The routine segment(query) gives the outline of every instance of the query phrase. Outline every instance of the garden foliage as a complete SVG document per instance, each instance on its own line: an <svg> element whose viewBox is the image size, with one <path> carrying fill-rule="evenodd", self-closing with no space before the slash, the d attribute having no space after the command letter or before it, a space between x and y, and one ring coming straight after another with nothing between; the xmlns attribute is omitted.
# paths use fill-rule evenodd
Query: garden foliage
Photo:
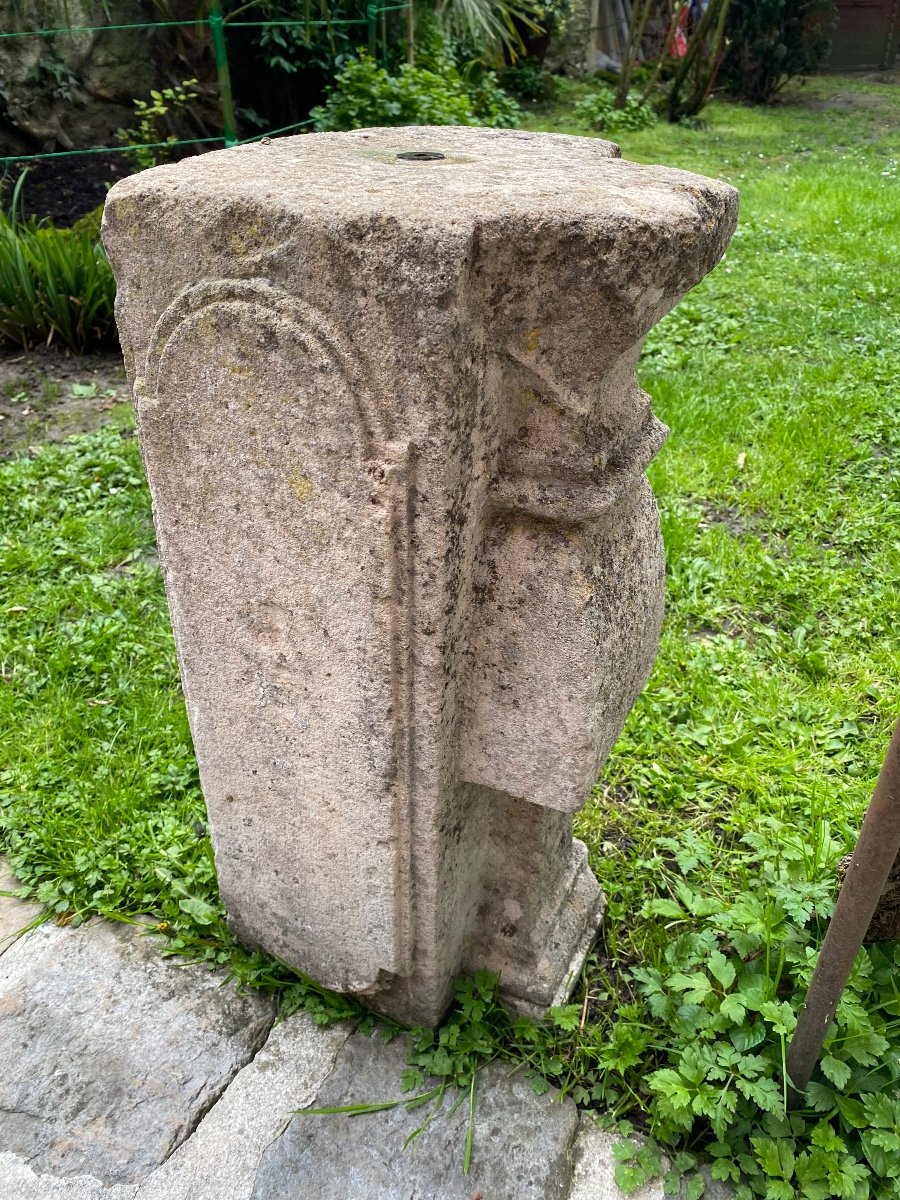
<svg viewBox="0 0 900 1200"><path fill-rule="evenodd" d="M555 88L555 77L544 69L539 58L525 57L508 66L503 70L502 83L505 90L520 100L536 102L552 99Z"/></svg>
<svg viewBox="0 0 900 1200"><path fill-rule="evenodd" d="M440 71L404 64L392 75L364 52L358 58L350 60L338 76L325 104L312 110L316 130L345 130L370 126L413 125L477 125L510 126L518 123L519 107L500 87L493 71L481 70L467 80L450 59L443 59Z"/></svg>
<svg viewBox="0 0 900 1200"><path fill-rule="evenodd" d="M254 6L255 19L271 22L259 31L233 28L228 33L235 91L245 116L253 120L263 114L263 124L282 126L288 121L305 117L309 107L324 92L327 97L346 68L360 58L360 50L367 44L367 6L362 0L343 0L338 6L324 0L260 0ZM502 65L526 51L529 39L542 38L549 23L558 19L568 0L438 0L417 6L413 16L386 4L387 12L378 15L379 63L393 84L380 77L372 81L378 93L371 108L374 114L398 104L405 111L447 114L446 124L481 123L510 124L510 119L489 121L476 105L473 120L461 120L458 89L448 77L442 87L433 80L401 70L401 63L445 76L430 60L429 45L436 27L449 44L464 44L485 67ZM364 74L357 69L337 87L358 91ZM226 14L237 15L245 7L243 0L226 0ZM346 122L357 105L349 101L333 120ZM320 127L345 129L355 126L324 118L328 123ZM278 20L292 21L290 25L279 25ZM507 119L515 110L504 109Z"/></svg>
<svg viewBox="0 0 900 1200"><path fill-rule="evenodd" d="M149 100L137 99L133 101L136 123L134 127L117 129L116 136L120 141L130 147L126 152L139 170L150 168L168 160L171 153L170 147L178 141L178 135L170 129L171 121L185 111L199 93L191 89L199 82L194 77L160 91L152 90Z"/></svg>
<svg viewBox="0 0 900 1200"><path fill-rule="evenodd" d="M576 103L574 107L575 114L578 119L594 129L611 134L644 129L654 124L657 119L654 109L634 92L629 92L623 107L616 108L614 93L608 88L602 87Z"/></svg>
<svg viewBox="0 0 900 1200"><path fill-rule="evenodd" d="M7 213L0 211L0 340L25 347L56 342L76 351L116 343L114 315L115 285L112 272L99 239L99 213L91 214L71 228L56 228L48 222L22 218L16 213L18 195Z"/></svg>
<svg viewBox="0 0 900 1200"><path fill-rule="evenodd" d="M822 64L830 49L830 36L836 24L837 12L834 0L731 0L726 23L728 48L720 73L720 80L731 94L755 103L766 103L791 77L811 74Z"/></svg>

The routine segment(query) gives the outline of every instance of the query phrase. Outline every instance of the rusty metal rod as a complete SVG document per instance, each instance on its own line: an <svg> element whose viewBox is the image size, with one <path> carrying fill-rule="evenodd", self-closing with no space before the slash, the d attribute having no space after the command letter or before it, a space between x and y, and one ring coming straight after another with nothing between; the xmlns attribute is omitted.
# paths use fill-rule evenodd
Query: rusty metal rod
<svg viewBox="0 0 900 1200"><path fill-rule="evenodd" d="M859 837L844 879L786 1059L789 1081L795 1090L789 1096L790 1107L796 1107L817 1063L826 1035L900 848L900 726L897 722Z"/></svg>

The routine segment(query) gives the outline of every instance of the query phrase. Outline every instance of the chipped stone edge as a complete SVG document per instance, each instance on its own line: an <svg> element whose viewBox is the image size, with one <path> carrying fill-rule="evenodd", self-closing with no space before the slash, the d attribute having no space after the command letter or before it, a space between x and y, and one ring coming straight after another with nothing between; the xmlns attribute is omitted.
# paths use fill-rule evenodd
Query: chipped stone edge
<svg viewBox="0 0 900 1200"><path fill-rule="evenodd" d="M43 905L34 902L20 900L17 895L9 895L3 893L18 892L22 885L5 859L0 856L0 956L13 946L19 938L25 936L45 920L47 915Z"/></svg>

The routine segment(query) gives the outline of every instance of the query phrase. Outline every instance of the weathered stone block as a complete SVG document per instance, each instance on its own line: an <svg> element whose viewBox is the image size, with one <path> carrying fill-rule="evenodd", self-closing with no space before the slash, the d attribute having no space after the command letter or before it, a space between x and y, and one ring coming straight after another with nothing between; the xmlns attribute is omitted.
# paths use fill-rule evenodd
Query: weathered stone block
<svg viewBox="0 0 900 1200"><path fill-rule="evenodd" d="M500 971L506 999L531 1013L565 997L597 926L602 897L570 828L653 662L662 610L663 559L656 508L643 471L666 435L633 375L644 334L718 260L735 224L736 193L726 185L677 171L622 162L610 142L484 129L410 128L298 137L203 156L134 176L110 192L103 233L119 284L118 317L138 418L189 714L213 833L221 888L235 932L328 984L407 1020L437 1022L457 972L487 966Z"/></svg>

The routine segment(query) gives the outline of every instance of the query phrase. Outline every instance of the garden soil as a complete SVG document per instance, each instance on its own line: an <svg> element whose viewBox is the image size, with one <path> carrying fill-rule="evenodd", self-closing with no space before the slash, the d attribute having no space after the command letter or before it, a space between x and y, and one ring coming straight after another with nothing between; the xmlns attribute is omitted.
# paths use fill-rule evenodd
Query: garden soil
<svg viewBox="0 0 900 1200"><path fill-rule="evenodd" d="M68 436L93 430L104 424L117 423L130 432L133 427L129 392L120 353L112 352L87 356L77 356L50 348L31 352L0 350L0 458L8 458L18 453L38 453L41 443L62 441Z"/></svg>
<svg viewBox="0 0 900 1200"><path fill-rule="evenodd" d="M80 218L103 204L108 190L116 182L134 172L134 166L123 154L106 153L102 154L76 154L34 162L14 163L6 172L0 172L0 204L9 207L13 190L23 170L27 172L21 196L25 217L48 218L56 226L71 226Z"/></svg>

